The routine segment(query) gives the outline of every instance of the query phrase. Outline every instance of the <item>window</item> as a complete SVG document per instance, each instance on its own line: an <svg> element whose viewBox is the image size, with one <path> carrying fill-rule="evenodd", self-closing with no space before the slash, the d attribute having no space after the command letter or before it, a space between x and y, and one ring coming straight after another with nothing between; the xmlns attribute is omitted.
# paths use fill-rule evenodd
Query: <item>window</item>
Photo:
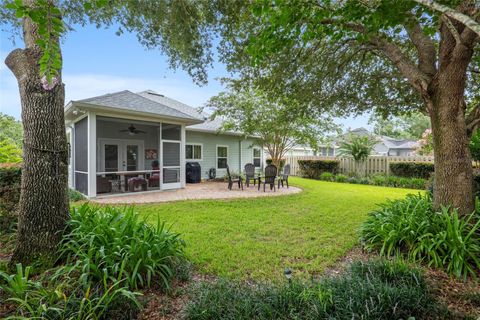
<svg viewBox="0 0 480 320"><path fill-rule="evenodd" d="M186 160L202 160L202 145L200 144L186 144L186 150L185 154Z"/></svg>
<svg viewBox="0 0 480 320"><path fill-rule="evenodd" d="M261 149L259 148L253 148L253 163L255 166L256 167L260 167L261 165Z"/></svg>
<svg viewBox="0 0 480 320"><path fill-rule="evenodd" d="M217 169L226 169L227 165L228 153L228 147L226 146L217 146Z"/></svg>

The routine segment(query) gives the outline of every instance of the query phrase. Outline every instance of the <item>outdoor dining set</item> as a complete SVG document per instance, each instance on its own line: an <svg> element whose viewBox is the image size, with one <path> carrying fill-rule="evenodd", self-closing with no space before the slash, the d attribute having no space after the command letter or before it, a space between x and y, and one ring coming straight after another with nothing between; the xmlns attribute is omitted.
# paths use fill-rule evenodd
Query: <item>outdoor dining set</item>
<svg viewBox="0 0 480 320"><path fill-rule="evenodd" d="M244 168L244 177L241 176L237 177L232 177L228 164L227 167L228 189L232 191L233 184L237 184L239 189L243 190L243 186L244 180L247 187L250 187L250 182L253 181L254 188L258 183L258 191L263 183L263 191L266 192L266 185L270 186L270 190L276 191L277 188L284 187L284 183L289 188L288 178L290 174L290 164L284 165L283 172L279 173L276 166L272 164L266 166L263 173L257 173L255 169L255 165L251 163L247 163Z"/></svg>

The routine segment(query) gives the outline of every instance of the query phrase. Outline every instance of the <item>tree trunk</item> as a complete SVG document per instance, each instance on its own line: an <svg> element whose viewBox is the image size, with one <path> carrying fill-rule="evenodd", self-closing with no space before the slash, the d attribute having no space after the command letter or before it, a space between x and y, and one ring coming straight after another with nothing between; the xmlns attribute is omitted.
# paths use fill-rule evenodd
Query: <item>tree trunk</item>
<svg viewBox="0 0 480 320"><path fill-rule="evenodd" d="M434 197L434 207L438 210L443 205L450 205L455 208L458 208L460 214L464 215L471 213L474 209L473 180L472 162L469 147L469 136L468 138L465 117L465 106L462 89L457 88L458 82L452 81L447 86L439 88L438 94L434 95L432 107L430 114L434 146L435 166ZM457 91L461 91L460 96Z"/></svg>
<svg viewBox="0 0 480 320"><path fill-rule="evenodd" d="M50 90L44 89L39 72L39 60L42 54L36 43L38 37L35 26L28 17L23 23L25 49L16 49L8 55L5 62L14 74L18 82L21 101L24 132L22 179L19 212L17 242L10 264L21 263L26 265L36 260L40 262L49 264L56 259L55 252L69 216L68 206L67 181L68 164L67 153L67 144L64 121L64 87L61 81L61 72L56 76L59 84Z"/></svg>

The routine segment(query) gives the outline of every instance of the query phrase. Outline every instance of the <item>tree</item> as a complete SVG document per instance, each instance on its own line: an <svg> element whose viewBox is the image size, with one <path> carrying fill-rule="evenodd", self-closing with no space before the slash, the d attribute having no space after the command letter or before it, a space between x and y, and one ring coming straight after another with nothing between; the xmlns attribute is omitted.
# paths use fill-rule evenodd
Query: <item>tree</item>
<svg viewBox="0 0 480 320"><path fill-rule="evenodd" d="M476 162L478 167L478 163L480 162L480 130L478 130L472 135L471 139L470 144L469 146L472 158L472 160Z"/></svg>
<svg viewBox="0 0 480 320"><path fill-rule="evenodd" d="M353 134L349 134L345 139L340 142L339 147L339 155L344 156L352 157L355 162L356 172L361 176L365 176L365 167L366 161L372 152L376 142L371 136L365 135L361 136Z"/></svg>
<svg viewBox="0 0 480 320"><path fill-rule="evenodd" d="M21 150L22 146L22 142L23 130L21 122L16 120L12 117L5 114L0 113L0 163L17 163L21 162L22 158L22 152Z"/></svg>
<svg viewBox="0 0 480 320"><path fill-rule="evenodd" d="M23 129L21 121L16 120L14 117L1 113L0 114L0 141L9 140L13 144L21 148L22 144L23 136Z"/></svg>
<svg viewBox="0 0 480 320"><path fill-rule="evenodd" d="M430 128L430 119L426 116L420 113L412 113L403 115L395 117L390 117L386 119L382 116L378 114L372 114L368 122L374 126L373 132L378 135L386 136L398 139L413 139L415 140L420 139L424 131Z"/></svg>
<svg viewBox="0 0 480 320"><path fill-rule="evenodd" d="M225 27L224 56L230 55L229 69L238 71L243 79L250 79L245 85L254 85L273 96L285 96L302 102L305 107L334 111L339 115L357 114L371 109L385 116L414 111L427 113L431 121L435 155L435 185L434 206L453 205L464 215L474 210L471 158L468 147L469 136L480 123L480 104L472 105L473 98L479 94L479 81L478 64L480 60L478 34L457 19L410 0L360 1L312 1L284 0L275 2L259 1L239 9L234 13L230 10L224 10L223 23ZM450 11L478 22L480 18L479 1L467 0L441 1Z"/></svg>
<svg viewBox="0 0 480 320"><path fill-rule="evenodd" d="M417 153L420 155L428 156L432 156L434 153L434 146L433 141L432 130L430 129L426 129L422 135L421 139L418 140L418 146Z"/></svg>
<svg viewBox="0 0 480 320"><path fill-rule="evenodd" d="M60 38L66 34L69 25L93 23L97 26L119 24L119 35L124 29L137 33L139 41L148 48L158 48L169 55L172 68L179 66L187 70L197 83L206 83L206 69L211 61L210 47L204 43L206 38L204 24L209 17L207 9L200 15L200 4L194 4L189 1L113 1L99 0L85 1L19 0L7 1L0 3L0 24L8 26L15 32L21 27L25 49L15 49L7 56L5 63L17 78L21 100L24 131L22 182L19 210L17 241L10 265L20 262L26 264L39 259L44 262L52 261L56 249L68 218L67 173L67 143L64 124L64 86L62 82L62 59Z"/></svg>
<svg viewBox="0 0 480 320"><path fill-rule="evenodd" d="M319 141L326 131L336 130L336 126L329 117L299 112L295 105L284 101L273 101L258 91L249 90L243 91L231 90L220 94L210 99L206 105L214 109L213 118L218 117L223 118L222 130L239 132L247 136L258 136L262 147L266 148L272 159L272 163L280 169L281 160L291 148L297 145L308 145L315 149Z"/></svg>

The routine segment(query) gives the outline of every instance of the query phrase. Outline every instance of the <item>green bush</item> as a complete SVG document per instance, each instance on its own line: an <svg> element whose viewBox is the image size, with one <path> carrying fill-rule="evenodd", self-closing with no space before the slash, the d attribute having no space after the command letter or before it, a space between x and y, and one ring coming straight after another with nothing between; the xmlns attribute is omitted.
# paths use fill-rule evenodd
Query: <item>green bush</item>
<svg viewBox="0 0 480 320"><path fill-rule="evenodd" d="M17 265L17 274L8 277L13 278L19 277L18 279L8 281L4 284L0 282L0 288L10 295L5 302L15 306L13 319L105 319L131 319L139 312L140 306L136 298L140 294L132 291L122 285L122 280L110 284L105 275L101 282L90 284L86 287L78 286L74 280L53 283L48 279L39 279L45 281L32 281L28 279L28 267L23 271L22 265Z"/></svg>
<svg viewBox="0 0 480 320"><path fill-rule="evenodd" d="M348 183L356 184L358 183L358 179L356 177L352 176L353 177L348 177L346 181Z"/></svg>
<svg viewBox="0 0 480 320"><path fill-rule="evenodd" d="M302 175L307 178L318 179L322 173L327 172L334 174L336 174L339 165L339 161L335 160L298 160L298 162Z"/></svg>
<svg viewBox="0 0 480 320"><path fill-rule="evenodd" d="M348 177L346 175L342 174L337 174L335 177L335 181L338 182L342 183L347 181Z"/></svg>
<svg viewBox="0 0 480 320"><path fill-rule="evenodd" d="M334 181L335 179L335 175L332 173L328 172L324 172L319 176L320 180L327 181Z"/></svg>
<svg viewBox="0 0 480 320"><path fill-rule="evenodd" d="M78 201L85 200L86 199L84 195L78 191L73 189L71 189L69 188L68 192L69 196L69 200L72 202L76 202Z"/></svg>
<svg viewBox="0 0 480 320"><path fill-rule="evenodd" d="M98 208L85 205L71 209L71 217L58 253L57 267L39 274L32 280L30 267L23 268L18 264L16 274L0 273L0 292L7 303L15 305L13 312L16 318L55 319L132 319L137 317L140 306L136 297L140 294L132 290L156 285L162 288L168 288L173 277L186 278L187 271L184 254L184 243L177 235L166 230L164 224L158 223L156 227L148 224L129 208L119 209L106 207Z"/></svg>
<svg viewBox="0 0 480 320"><path fill-rule="evenodd" d="M213 283L203 283L196 287L191 294L191 301L186 305L186 319L332 319L408 319L409 317L422 318L439 316L441 310L434 302L427 289L422 273L416 269L412 269L400 262L372 261L367 263L357 262L352 264L345 274L337 277L328 277L316 282L305 283L297 281L284 285L261 284L254 285L224 280Z"/></svg>
<svg viewBox="0 0 480 320"><path fill-rule="evenodd" d="M409 195L404 199L389 201L376 210L370 213L368 218L361 227L361 238L366 250L379 250L381 255L390 256L403 256L414 262L425 262L430 266L443 269L447 272L459 277L475 276L480 269L480 214L480 208L477 203L477 210L463 219L459 217L458 212L444 208L439 212L434 212L430 195L422 195Z"/></svg>
<svg viewBox="0 0 480 320"><path fill-rule="evenodd" d="M142 218L133 211L133 207L127 207L123 209L108 207L91 207L87 203L78 208L74 208L71 212L71 219L68 223L68 232L64 237L61 244L59 261L65 260L67 268L81 272L79 278L84 285L92 281L102 281L104 274L111 280L126 279L126 283L131 288L151 287L152 281L168 288L177 265L184 262L184 243L177 234L169 232L162 223L158 222L156 227L151 226Z"/></svg>
<svg viewBox="0 0 480 320"><path fill-rule="evenodd" d="M21 189L21 168L19 164L1 164L0 167L0 234L11 232L17 220L17 206L19 201Z"/></svg>
<svg viewBox="0 0 480 320"><path fill-rule="evenodd" d="M425 162L391 162L389 165L390 171L396 176L412 178L419 178L428 179L434 171L434 164Z"/></svg>

